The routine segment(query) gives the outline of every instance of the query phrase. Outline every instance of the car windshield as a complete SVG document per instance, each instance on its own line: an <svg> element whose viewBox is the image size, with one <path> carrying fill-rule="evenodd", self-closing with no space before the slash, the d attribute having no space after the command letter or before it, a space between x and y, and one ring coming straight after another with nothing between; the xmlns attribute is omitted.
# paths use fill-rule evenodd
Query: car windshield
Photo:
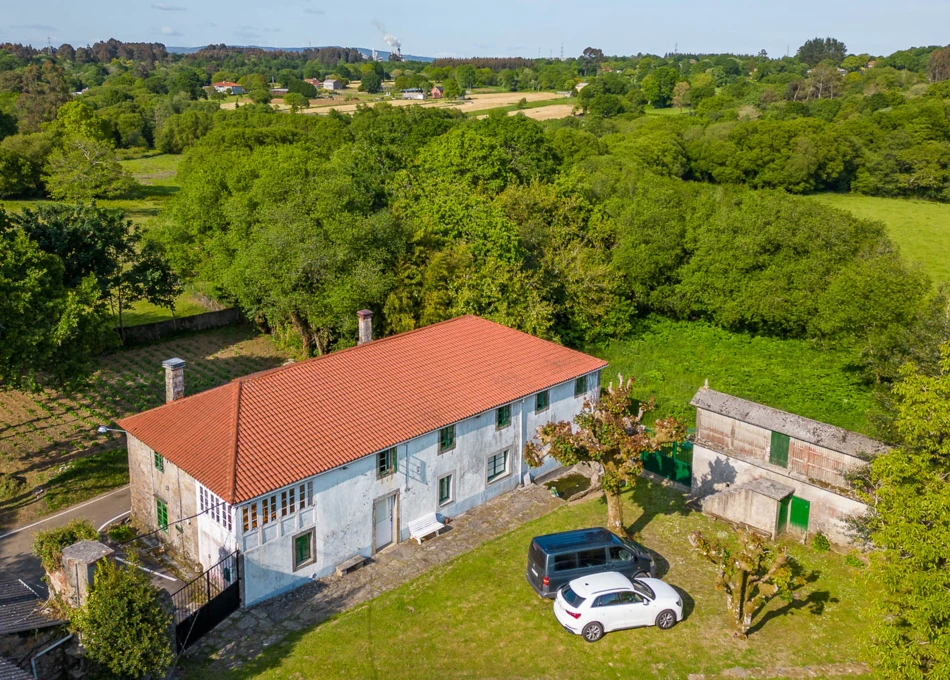
<svg viewBox="0 0 950 680"><path fill-rule="evenodd" d="M579 608L586 599L575 593L568 585L562 592L562 596L566 603L575 608Z"/></svg>
<svg viewBox="0 0 950 680"><path fill-rule="evenodd" d="M656 599L655 593L647 585L642 582L637 580L633 580L632 584L635 591L651 600Z"/></svg>

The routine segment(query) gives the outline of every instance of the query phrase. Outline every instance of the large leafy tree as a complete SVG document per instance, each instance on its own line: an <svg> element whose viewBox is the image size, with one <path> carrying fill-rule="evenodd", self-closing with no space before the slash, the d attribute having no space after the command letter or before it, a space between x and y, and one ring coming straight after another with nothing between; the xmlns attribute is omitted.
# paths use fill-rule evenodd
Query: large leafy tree
<svg viewBox="0 0 950 680"><path fill-rule="evenodd" d="M879 601L872 641L874 664L883 677L907 679L950 677L950 506L950 345L944 345L942 367L937 375L928 375L911 363L902 369L902 379L894 388L896 414L895 431L899 439L899 445L872 461L868 481L863 492L872 511L865 520L872 544L880 549L871 555L871 575L884 589Z"/></svg>
<svg viewBox="0 0 950 680"><path fill-rule="evenodd" d="M547 423L539 428L536 441L529 442L525 451L525 460L533 467L539 466L546 455L550 455L563 465L572 465L584 461L599 463L603 469L601 481L607 501L608 515L608 529L618 535L626 535L621 494L624 485L634 485L643 469L641 454L661 448L665 444L685 440L686 426L676 418L657 419L652 434L642 423L644 415L653 409L653 400L641 402L633 397L634 378L618 376L618 384L612 383L604 390L597 401L585 401L582 411L575 417L573 423L566 421Z"/></svg>
<svg viewBox="0 0 950 680"><path fill-rule="evenodd" d="M836 65L841 63L847 55L847 49L844 43L831 37L824 38L826 39L816 38L806 41L799 49L797 53L798 58L803 62L813 67L825 60L830 60Z"/></svg>
<svg viewBox="0 0 950 680"><path fill-rule="evenodd" d="M87 200L97 198L114 198L125 194L136 185L135 181L120 165L110 144L92 138L81 136L74 136L66 139L62 148L54 149L50 156L44 180L51 196L60 200Z"/></svg>
<svg viewBox="0 0 950 680"><path fill-rule="evenodd" d="M121 333L124 313L132 303L143 299L162 307L173 308L175 298L180 291L180 284L168 265L161 248L155 242L143 240L142 231L119 211L104 209L93 204L72 206L43 205L35 210L27 210L12 219L43 251L58 258L62 264L64 284L69 288L77 288L90 277L98 290L97 298L100 306L108 305L109 310L118 320Z"/></svg>
<svg viewBox="0 0 950 680"><path fill-rule="evenodd" d="M57 255L46 252L22 229L15 226L0 209L0 387L15 388L35 388L46 382L61 386L76 384L86 375L91 358L106 345L108 334L100 290L93 276L83 277L76 281L68 281L64 264Z"/></svg>

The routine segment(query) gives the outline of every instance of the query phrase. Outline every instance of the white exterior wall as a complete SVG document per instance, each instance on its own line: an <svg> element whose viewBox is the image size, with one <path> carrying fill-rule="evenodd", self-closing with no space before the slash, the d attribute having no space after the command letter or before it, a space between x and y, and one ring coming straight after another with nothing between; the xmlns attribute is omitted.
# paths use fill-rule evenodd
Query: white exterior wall
<svg viewBox="0 0 950 680"><path fill-rule="evenodd" d="M214 565L237 548L237 542L234 529L235 525L234 509L225 504L217 514L221 519L221 524L209 513L199 514L197 518L198 546L198 555L201 566L206 570ZM200 497L202 485L196 483L198 498L196 498L196 506L200 508ZM226 524L225 513L230 513L232 529L229 531Z"/></svg>
<svg viewBox="0 0 950 680"><path fill-rule="evenodd" d="M760 478L766 478L794 489L794 495L810 502L809 523L808 530L810 534L820 531L833 542L842 545L851 543L843 518L864 514L868 507L864 504L781 472L776 467L767 463L757 464L726 455L697 444L693 447L692 478L693 494L702 496ZM774 511L769 511L768 519L774 518Z"/></svg>
<svg viewBox="0 0 950 680"><path fill-rule="evenodd" d="M533 437L538 426L552 420L570 420L580 411L585 398L595 398L599 393L598 373L588 376L588 392L575 398L573 380L551 388L549 408L539 414L534 412L535 394L511 404L511 425L498 431L494 409L456 423L456 448L439 455L437 430L397 445L397 469L393 475L377 480L377 454L373 454L304 481L313 481L313 506L263 527L244 533L240 506L235 508L235 533L244 557L244 604L249 605L332 573L337 565L358 553L369 558L374 552L373 501L395 492L398 540L409 539L408 523L435 511L451 518L519 486L526 472L536 476L559 466L550 458L539 468L529 469L523 459L524 444ZM293 536L312 528L315 534L316 561L293 572ZM487 458L505 449L509 450L507 475L487 483ZM438 479L449 472L454 476L453 500L440 508L438 504Z"/></svg>

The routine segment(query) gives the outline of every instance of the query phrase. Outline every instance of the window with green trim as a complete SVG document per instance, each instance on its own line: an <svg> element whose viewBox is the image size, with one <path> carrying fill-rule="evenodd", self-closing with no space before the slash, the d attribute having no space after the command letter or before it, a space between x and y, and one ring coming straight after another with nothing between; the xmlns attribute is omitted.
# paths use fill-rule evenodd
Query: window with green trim
<svg viewBox="0 0 950 680"><path fill-rule="evenodd" d="M511 423L511 405L506 405L496 409L496 429L502 429L508 427Z"/></svg>
<svg viewBox="0 0 950 680"><path fill-rule="evenodd" d="M535 412L541 412L545 410L549 407L549 393L546 389L545 391L537 393L536 398Z"/></svg>
<svg viewBox="0 0 950 680"><path fill-rule="evenodd" d="M157 523L159 528L166 533L168 532L168 516L166 503L160 499L156 498L156 503Z"/></svg>
<svg viewBox="0 0 950 680"><path fill-rule="evenodd" d="M153 452L153 456L154 466L159 472L164 472L164 459L162 455L157 452Z"/></svg>
<svg viewBox="0 0 950 680"><path fill-rule="evenodd" d="M452 487L453 475L449 474L439 478L438 502L440 506L446 505L452 501L453 491Z"/></svg>
<svg viewBox="0 0 950 680"><path fill-rule="evenodd" d="M378 478L383 478L391 475L395 472L397 459L396 454L396 448L391 448L378 453L377 468L377 474Z"/></svg>
<svg viewBox="0 0 950 680"><path fill-rule="evenodd" d="M487 480L489 483L507 474L508 468L507 464L508 460L508 449L488 458L487 467Z"/></svg>
<svg viewBox="0 0 950 680"><path fill-rule="evenodd" d="M454 449L455 445L455 437L456 435L455 428L454 424L439 430L439 453L441 453Z"/></svg>
<svg viewBox="0 0 950 680"><path fill-rule="evenodd" d="M295 571L302 567L312 563L315 559L314 550L314 531L312 529L294 537L293 542L293 556L294 564L293 568Z"/></svg>
<svg viewBox="0 0 950 680"><path fill-rule="evenodd" d="M584 395L587 391L587 378L585 375L584 377L580 377L575 380L574 393L574 397L579 397Z"/></svg>

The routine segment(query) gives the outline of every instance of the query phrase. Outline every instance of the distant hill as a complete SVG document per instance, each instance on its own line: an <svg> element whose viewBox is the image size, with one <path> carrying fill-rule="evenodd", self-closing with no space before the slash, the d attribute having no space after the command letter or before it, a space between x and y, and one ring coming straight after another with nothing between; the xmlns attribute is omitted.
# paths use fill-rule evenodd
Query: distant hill
<svg viewBox="0 0 950 680"><path fill-rule="evenodd" d="M301 47L276 47L253 45L232 45L231 47L255 48L270 51L302 52L309 48ZM192 54L204 48L204 46L194 47L172 46L166 46L165 48L169 53L182 54ZM403 58L408 61L431 62L435 61L434 57L403 54ZM388 51L377 50L377 56L387 62L390 54ZM365 48L355 48L368 59L372 54L372 50ZM339 47L337 46L315 46L318 47Z"/></svg>

